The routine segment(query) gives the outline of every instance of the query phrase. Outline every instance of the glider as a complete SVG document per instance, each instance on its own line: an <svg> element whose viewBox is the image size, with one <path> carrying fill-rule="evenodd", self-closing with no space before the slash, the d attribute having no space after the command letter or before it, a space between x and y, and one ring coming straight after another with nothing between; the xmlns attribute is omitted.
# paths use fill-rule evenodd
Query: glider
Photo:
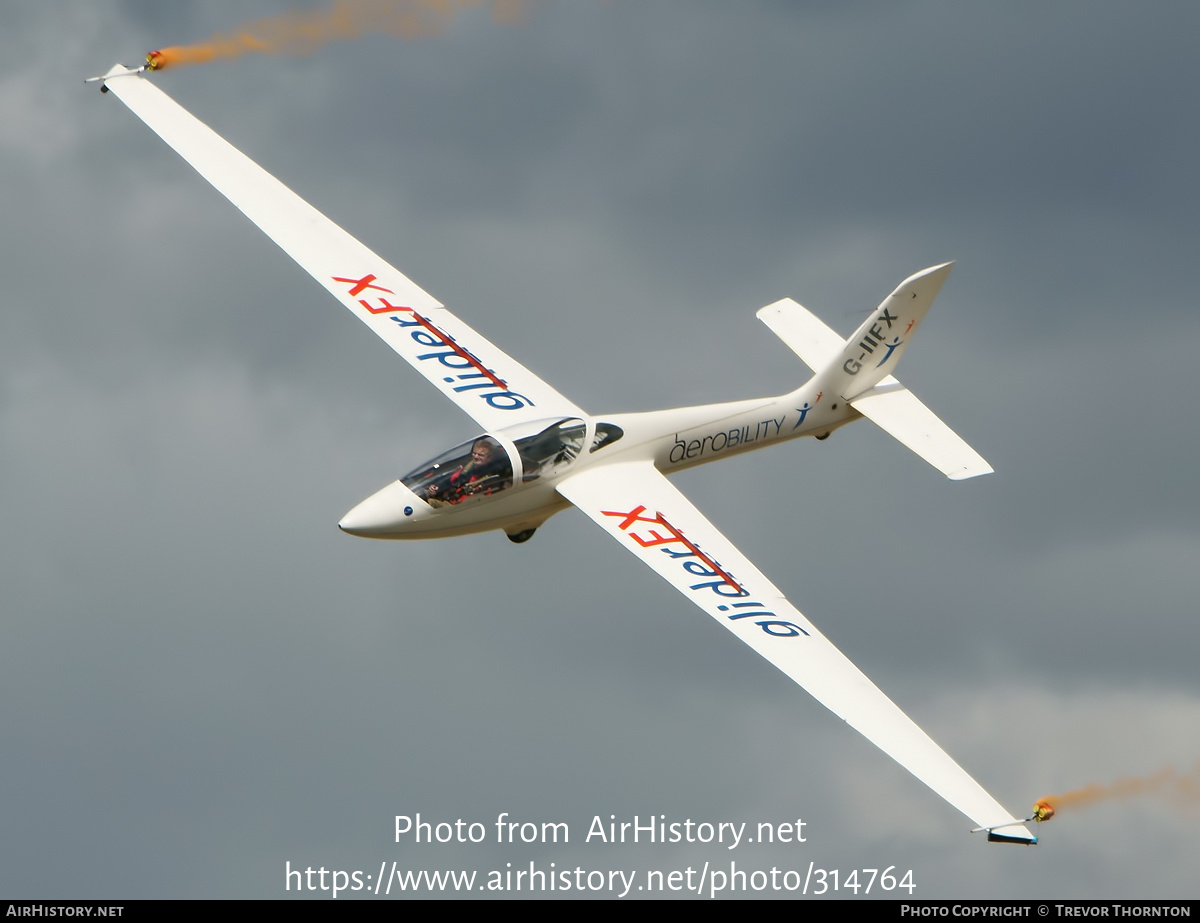
<svg viewBox="0 0 1200 923"><path fill-rule="evenodd" d="M975 477L993 469L892 375L953 265L945 263L908 277L846 340L790 298L763 307L757 314L815 373L805 385L783 396L641 413L593 416L486 340L388 263L300 198L132 69L118 65L103 77L104 85L324 287L484 430L485 434L424 463L356 506L338 524L347 534L384 539L424 539L500 529L514 542L525 542L552 514L573 505L698 607L742 640L974 822L993 841L1033 844L1037 839L954 761L801 614L767 578L668 481L667 474L803 435L820 438L861 417L867 417L953 480Z"/></svg>

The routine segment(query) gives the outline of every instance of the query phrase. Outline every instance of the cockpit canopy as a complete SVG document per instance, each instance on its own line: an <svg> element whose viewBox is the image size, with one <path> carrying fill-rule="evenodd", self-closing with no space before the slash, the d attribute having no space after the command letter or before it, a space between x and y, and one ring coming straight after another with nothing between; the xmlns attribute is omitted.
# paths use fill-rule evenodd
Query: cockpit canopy
<svg viewBox="0 0 1200 923"><path fill-rule="evenodd" d="M545 476L556 475L570 466L583 449L588 432L588 425L578 417L536 421L479 436L444 453L418 467L401 479L402 483L419 497L435 507L482 499L514 486L527 484ZM593 452L620 439L623 434L620 428L612 424L600 423L595 426L589 451Z"/></svg>
<svg viewBox="0 0 1200 923"><path fill-rule="evenodd" d="M512 485L513 468L506 451L494 437L484 435L460 445L425 463L401 479L402 483L419 497L434 506L457 503L469 497L489 495Z"/></svg>

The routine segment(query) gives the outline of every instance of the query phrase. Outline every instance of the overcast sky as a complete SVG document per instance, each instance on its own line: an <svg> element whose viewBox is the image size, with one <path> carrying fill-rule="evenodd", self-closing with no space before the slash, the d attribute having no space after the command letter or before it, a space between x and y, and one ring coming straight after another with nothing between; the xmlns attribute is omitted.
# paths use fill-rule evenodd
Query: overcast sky
<svg viewBox="0 0 1200 923"><path fill-rule="evenodd" d="M838 645L1001 802L1018 813L1043 794L1200 763L1200 520L1196 280L1198 233L1197 5L1088 2L990 4L540 0L513 26L475 10L422 42L373 36L297 58L251 58L157 75L157 85L589 412L647 409L784 392L808 373L753 311L791 295L846 334L908 274L951 258L958 263L897 375L994 465L994 476L952 484L869 423L681 474L675 483ZM1196 897L1198 803L1151 797L1060 814L1034 849L987 846L969 822L686 601L575 510L559 514L522 547L495 533L429 543L378 543L342 535L335 524L359 500L476 429L320 289L129 112L81 78L296 5L272 0L167 5L151 0L56 0L6 5L0 95L4 301L0 316L0 577L4 592L0 670L4 752L0 888L3 897L283 897L286 864L377 873L382 861L413 869L687 869L912 869L916 897ZM582 842L594 818L805 823L806 843L785 846L615 845ZM394 815L487 823L489 843L461 846L394 843ZM496 845L493 822L504 811L517 821L569 823L570 845Z"/></svg>

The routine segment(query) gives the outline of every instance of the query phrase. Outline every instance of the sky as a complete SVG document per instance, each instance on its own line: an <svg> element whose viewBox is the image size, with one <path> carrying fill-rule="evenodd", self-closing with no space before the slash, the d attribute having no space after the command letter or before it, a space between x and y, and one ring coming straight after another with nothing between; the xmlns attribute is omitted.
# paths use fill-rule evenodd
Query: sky
<svg viewBox="0 0 1200 923"><path fill-rule="evenodd" d="M958 261L897 376L995 466L995 475L954 484L868 423L679 474L674 483L812 620L1000 802L1019 814L1039 796L1200 763L1200 493L1195 486L1198 222L1196 4L1081 2L1000 4L537 0L512 24L468 9L439 35L409 42L378 34L295 57L251 57L154 76L167 93L590 413L638 410L785 393L808 372L752 313L791 295L846 335L908 274L947 260ZM4 294L0 318L0 631L0 719L5 747L0 825L0 895L12 898L314 898L286 870L497 870L793 870L911 869L912 898L1196 898L1198 798L1144 797L1060 813L1033 848L988 846L963 817L682 598L576 511L561 512L519 547L496 533L432 542L371 542L339 533L337 520L365 496L477 431L126 110L82 78L297 6L272 0L166 5L148 0L60 0L7 6L0 85ZM682 823L805 824L802 844L607 843L585 838L594 820L637 818ZM415 843L394 818L483 825L482 843ZM569 843L496 843L496 819L568 825Z"/></svg>

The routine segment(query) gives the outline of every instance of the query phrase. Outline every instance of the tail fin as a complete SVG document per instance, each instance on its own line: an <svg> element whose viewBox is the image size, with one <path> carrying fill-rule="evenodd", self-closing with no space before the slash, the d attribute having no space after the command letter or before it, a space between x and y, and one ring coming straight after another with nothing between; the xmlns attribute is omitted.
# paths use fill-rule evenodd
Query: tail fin
<svg viewBox="0 0 1200 923"><path fill-rule="evenodd" d="M792 299L784 299L760 309L757 315L817 374L818 389L842 396L849 404L951 479L959 480L989 473L994 469L891 374L954 264L945 263L915 274L901 283L851 337L843 341L831 328Z"/></svg>
<svg viewBox="0 0 1200 923"><path fill-rule="evenodd" d="M854 399L891 374L953 267L952 261L917 273L902 282L846 342L836 365L825 372L830 390L848 400Z"/></svg>

